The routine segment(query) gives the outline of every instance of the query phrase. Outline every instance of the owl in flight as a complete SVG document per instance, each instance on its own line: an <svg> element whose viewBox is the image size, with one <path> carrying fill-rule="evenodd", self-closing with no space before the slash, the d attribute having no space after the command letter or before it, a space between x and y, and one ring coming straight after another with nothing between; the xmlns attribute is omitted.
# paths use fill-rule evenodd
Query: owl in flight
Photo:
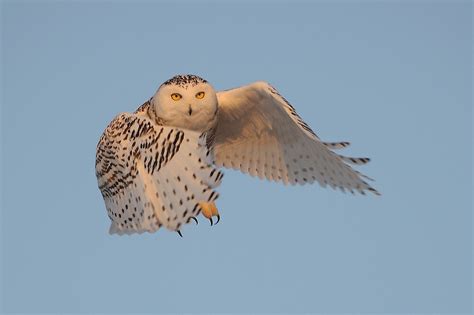
<svg viewBox="0 0 474 315"><path fill-rule="evenodd" d="M97 146L96 157L96 175L111 223L110 233L125 234L154 232L163 226L182 235L180 230L184 223L197 222L196 218L201 212L213 225L213 217L221 219L214 202L218 197L216 190L224 175L219 168L232 168L254 176L288 184L307 184L317 182L321 185L363 194L367 191L380 194L366 182L367 177L349 166L368 163L368 158L345 157L332 151L347 147L349 142L323 142L301 118L290 103L272 86L262 81L233 89L216 92L206 80L194 75L177 75L162 84L152 98L142 105L134 113L122 113L115 117L103 133Z"/></svg>

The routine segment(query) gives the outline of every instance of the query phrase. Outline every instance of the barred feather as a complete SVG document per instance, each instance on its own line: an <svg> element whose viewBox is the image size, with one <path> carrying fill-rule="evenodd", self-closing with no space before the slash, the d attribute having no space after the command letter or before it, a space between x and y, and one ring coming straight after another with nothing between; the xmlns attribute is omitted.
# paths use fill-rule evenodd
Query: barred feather
<svg viewBox="0 0 474 315"><path fill-rule="evenodd" d="M105 130L97 147L96 164L96 171L99 187L103 195L108 214L112 222L109 233L124 234L154 232L163 226L171 230L177 231L194 216L199 213L199 202L218 199L218 193L214 190L219 184L223 174L213 167L213 157L206 146L205 137L197 132L156 125L153 121L141 115L124 113L117 116Z"/></svg>

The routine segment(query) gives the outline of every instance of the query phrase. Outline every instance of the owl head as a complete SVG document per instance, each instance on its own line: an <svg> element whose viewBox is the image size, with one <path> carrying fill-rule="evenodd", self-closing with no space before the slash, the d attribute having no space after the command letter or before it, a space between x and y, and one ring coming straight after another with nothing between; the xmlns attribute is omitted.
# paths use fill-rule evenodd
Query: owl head
<svg viewBox="0 0 474 315"><path fill-rule="evenodd" d="M216 93L212 86L205 80L198 76L192 75L176 75L162 84L152 98L152 105L156 115L166 122L166 125L187 129L198 131L205 131L212 127L215 122L217 111L217 98Z"/></svg>

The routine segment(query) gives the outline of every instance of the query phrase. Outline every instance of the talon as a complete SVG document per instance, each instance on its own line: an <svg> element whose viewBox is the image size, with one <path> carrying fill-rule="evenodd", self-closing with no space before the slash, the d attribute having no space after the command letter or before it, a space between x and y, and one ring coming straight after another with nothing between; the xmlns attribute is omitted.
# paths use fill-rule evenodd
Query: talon
<svg viewBox="0 0 474 315"><path fill-rule="evenodd" d="M199 205L201 209L201 214L202 212L203 216L209 219L211 226L215 225L216 224L220 221L220 216L218 212L217 208L214 202L200 202ZM217 216L217 221L214 223L212 216Z"/></svg>
<svg viewBox="0 0 474 315"><path fill-rule="evenodd" d="M196 217L191 217L191 219L193 219L196 223L197 226L198 224L198 219L197 221Z"/></svg>
<svg viewBox="0 0 474 315"><path fill-rule="evenodd" d="M177 231L177 233L181 236L179 237L183 237L183 236L180 230Z"/></svg>

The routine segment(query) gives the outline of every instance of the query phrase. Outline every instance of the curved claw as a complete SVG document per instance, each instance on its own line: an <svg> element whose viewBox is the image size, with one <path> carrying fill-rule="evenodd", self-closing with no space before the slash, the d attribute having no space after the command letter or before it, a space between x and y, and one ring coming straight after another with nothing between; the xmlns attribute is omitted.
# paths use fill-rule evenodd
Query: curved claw
<svg viewBox="0 0 474 315"><path fill-rule="evenodd" d="M190 218L196 222L196 225L198 225L198 219L197 221L196 217L192 217Z"/></svg>
<svg viewBox="0 0 474 315"><path fill-rule="evenodd" d="M213 226L213 222L212 218L213 217L209 218L210 224L212 226Z"/></svg>
<svg viewBox="0 0 474 315"><path fill-rule="evenodd" d="M217 220L215 224L219 223L220 219L220 215L219 214L215 215L217 216Z"/></svg>
<svg viewBox="0 0 474 315"><path fill-rule="evenodd" d="M177 233L181 236L179 237L183 237L183 236L180 230L177 231Z"/></svg>

